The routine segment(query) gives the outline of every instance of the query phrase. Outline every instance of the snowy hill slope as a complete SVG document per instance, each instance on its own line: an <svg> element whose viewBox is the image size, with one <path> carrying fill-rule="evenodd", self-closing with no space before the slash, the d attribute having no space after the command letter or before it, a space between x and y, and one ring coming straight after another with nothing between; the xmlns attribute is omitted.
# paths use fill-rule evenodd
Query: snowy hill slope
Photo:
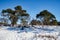
<svg viewBox="0 0 60 40"><path fill-rule="evenodd" d="M4 27L0 27L0 40L60 40L60 30L59 32L60 28L60 27L50 27L52 26L48 27L43 27L45 28L38 26L34 27L24 28L24 30L19 29L21 28L11 27L6 27L2 26Z"/></svg>

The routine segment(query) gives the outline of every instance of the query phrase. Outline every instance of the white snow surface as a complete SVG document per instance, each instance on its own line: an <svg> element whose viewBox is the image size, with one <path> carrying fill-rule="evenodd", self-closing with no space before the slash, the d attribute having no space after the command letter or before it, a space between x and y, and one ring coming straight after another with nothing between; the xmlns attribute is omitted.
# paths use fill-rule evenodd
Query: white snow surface
<svg viewBox="0 0 60 40"><path fill-rule="evenodd" d="M0 40L60 40L60 26L47 26L41 27L43 26L38 26L32 27L24 28L24 30L20 30L22 29L17 27L12 27L6 26L8 27L4 26L0 26Z"/></svg>

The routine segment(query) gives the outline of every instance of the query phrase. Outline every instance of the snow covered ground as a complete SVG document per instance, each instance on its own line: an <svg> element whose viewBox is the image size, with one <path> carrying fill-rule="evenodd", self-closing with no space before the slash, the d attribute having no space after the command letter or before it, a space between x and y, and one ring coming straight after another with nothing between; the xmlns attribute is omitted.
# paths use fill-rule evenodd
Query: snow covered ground
<svg viewBox="0 0 60 40"><path fill-rule="evenodd" d="M2 26L0 26L0 40L60 40L60 26L55 27L57 26L47 26L41 27L43 26L38 26L32 27L24 28L24 30L21 30L21 28L14 27L10 27L6 26L8 27Z"/></svg>

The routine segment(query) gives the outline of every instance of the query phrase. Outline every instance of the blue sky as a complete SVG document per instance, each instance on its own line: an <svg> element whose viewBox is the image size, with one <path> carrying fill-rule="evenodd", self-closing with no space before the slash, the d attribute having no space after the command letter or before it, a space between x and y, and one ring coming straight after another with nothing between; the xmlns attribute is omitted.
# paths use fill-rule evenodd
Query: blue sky
<svg viewBox="0 0 60 40"><path fill-rule="evenodd" d="M60 0L0 0L0 14L2 10L2 9L6 9L9 8L14 9L15 6L20 5L21 5L23 9L27 10L27 13L29 13L32 19L36 17L36 13L37 14L43 10L47 10L51 12L51 13L55 15L57 20L60 21Z"/></svg>

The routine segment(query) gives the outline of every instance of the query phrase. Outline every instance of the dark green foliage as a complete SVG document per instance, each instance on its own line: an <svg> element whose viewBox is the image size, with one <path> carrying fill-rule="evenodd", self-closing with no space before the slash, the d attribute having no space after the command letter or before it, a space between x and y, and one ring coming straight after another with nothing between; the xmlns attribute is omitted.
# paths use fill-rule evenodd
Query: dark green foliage
<svg viewBox="0 0 60 40"><path fill-rule="evenodd" d="M38 20L32 20L30 23L30 25L41 25L41 22Z"/></svg>
<svg viewBox="0 0 60 40"><path fill-rule="evenodd" d="M21 6L17 5L19 6L14 7L15 10L10 9L10 8L3 10L2 11L2 15L4 16L8 16L8 18L11 22L12 26L13 25L17 24L18 19L20 19L20 20L23 26L24 25L25 26L28 22L29 18L29 15L26 10L23 10ZM41 11L38 15L37 13L36 17L37 19L41 19L39 21L37 20L33 20L29 23L32 25L56 25L60 23L58 22L57 22L56 18L53 14L46 10Z"/></svg>
<svg viewBox="0 0 60 40"><path fill-rule="evenodd" d="M58 23L59 26L60 24L60 22L56 22Z"/></svg>
<svg viewBox="0 0 60 40"><path fill-rule="evenodd" d="M58 24L57 20L54 20L50 22L50 25L58 25Z"/></svg>
<svg viewBox="0 0 60 40"><path fill-rule="evenodd" d="M57 19L56 18L53 14L46 10L41 11L38 15L37 13L36 18L39 18L42 22L44 25L50 25L51 20L52 21ZM55 22L56 21L54 21L54 22Z"/></svg>
<svg viewBox="0 0 60 40"><path fill-rule="evenodd" d="M19 18L20 20L23 19L26 21L28 17L29 19L29 14L26 13L26 10L22 10L22 7L21 6L17 6L16 5L15 10L9 9L11 8L4 10L2 10L2 11L3 16L8 16L9 20L10 20L12 25L16 24ZM26 19L25 20L25 18L26 18Z"/></svg>
<svg viewBox="0 0 60 40"><path fill-rule="evenodd" d="M21 6L17 6L16 5L15 10L22 10L22 7Z"/></svg>

